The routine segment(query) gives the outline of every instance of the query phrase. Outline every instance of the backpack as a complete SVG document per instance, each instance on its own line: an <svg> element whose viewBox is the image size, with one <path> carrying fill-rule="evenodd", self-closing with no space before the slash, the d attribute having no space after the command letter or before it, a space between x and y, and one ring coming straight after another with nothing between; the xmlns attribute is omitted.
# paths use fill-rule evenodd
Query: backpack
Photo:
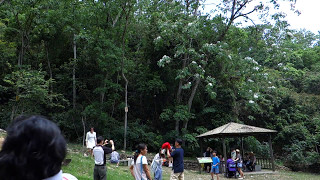
<svg viewBox="0 0 320 180"><path fill-rule="evenodd" d="M151 170L154 174L156 172L157 168L157 164L155 160L155 158L154 158L151 164Z"/></svg>

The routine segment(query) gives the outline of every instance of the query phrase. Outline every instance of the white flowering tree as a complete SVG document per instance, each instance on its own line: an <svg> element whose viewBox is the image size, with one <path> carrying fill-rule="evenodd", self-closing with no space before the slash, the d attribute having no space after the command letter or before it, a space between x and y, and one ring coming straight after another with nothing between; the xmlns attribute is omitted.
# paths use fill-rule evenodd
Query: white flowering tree
<svg viewBox="0 0 320 180"><path fill-rule="evenodd" d="M198 10L199 1L190 1L191 4L178 2L166 4L167 10L158 14L159 19L157 23L159 34L154 40L155 45L159 48L165 46L169 49L158 62L158 66L162 68L171 68L176 69L177 73L176 80L177 80L176 105L187 105L188 113L191 113L192 104L201 82L205 83L204 88L209 98L215 98L216 94L215 89L216 80L214 75L207 72L209 67L222 65L225 61L232 61L230 54L231 54L229 45L226 42L227 35L232 28L234 21L239 18L251 19L247 16L255 12L263 14L268 10L269 7L260 2L249 0L227 0L221 2L216 8L221 14L212 19L207 16L201 16L195 12ZM180 124L181 119L176 119L175 129L177 132L181 129ZM189 119L184 119L182 128L187 129L188 125ZM259 66L254 66L252 70L259 71ZM277 1L271 0L271 4L277 5Z"/></svg>
<svg viewBox="0 0 320 180"><path fill-rule="evenodd" d="M176 68L176 79L178 82L176 97L176 105L179 106L183 105L187 107L186 109L187 113L191 114L192 103L201 82L205 83L205 90L209 98L215 98L216 94L214 89L215 85L215 79L210 74L206 73L206 66L213 60L216 55L227 56L226 50L223 49L223 43L220 42L216 43L207 43L209 38L213 39L215 33L214 29L206 29L208 32L203 32L202 29L205 28L206 23L213 23L204 17L197 17L189 13L182 13L184 6L180 6L180 11L176 11L175 17L179 16L179 18L170 19L164 14L160 13L161 19L158 23L160 31L159 36L154 39L154 43L158 47L166 45L172 45L174 46L170 54L165 54L158 62L158 66L162 68ZM175 129L178 133L180 129L180 121L183 121L183 127L181 128L187 129L189 119L194 116L190 115L183 119L179 118L175 118L176 122ZM207 34L213 34L210 36Z"/></svg>

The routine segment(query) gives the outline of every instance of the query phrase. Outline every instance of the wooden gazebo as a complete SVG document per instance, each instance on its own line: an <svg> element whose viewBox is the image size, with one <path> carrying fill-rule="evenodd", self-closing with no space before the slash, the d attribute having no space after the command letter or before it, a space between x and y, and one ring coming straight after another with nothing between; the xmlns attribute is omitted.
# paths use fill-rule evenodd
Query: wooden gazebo
<svg viewBox="0 0 320 180"><path fill-rule="evenodd" d="M272 134L277 133L277 131L258 127L252 126L236 123L230 122L232 123L229 123L197 136L197 138L200 138L201 143L203 138L210 138L214 137L218 138L222 138L223 148L223 155L225 160L227 159L226 152L225 138L236 137L256 136L259 135L263 134L267 135L269 139L268 143L269 143L270 150L270 154L272 166L272 170L275 171L274 157L273 154L272 144L271 137L272 139ZM241 147L242 149L242 153L243 151L243 147ZM226 172L226 169L224 169L224 172ZM226 165L225 168L227 168Z"/></svg>

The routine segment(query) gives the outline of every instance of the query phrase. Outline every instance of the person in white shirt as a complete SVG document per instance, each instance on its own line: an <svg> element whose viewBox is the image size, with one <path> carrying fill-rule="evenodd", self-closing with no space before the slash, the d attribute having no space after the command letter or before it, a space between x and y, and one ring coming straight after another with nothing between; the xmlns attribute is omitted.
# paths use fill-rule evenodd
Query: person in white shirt
<svg viewBox="0 0 320 180"><path fill-rule="evenodd" d="M147 151L147 146L144 144L139 144L136 151L134 156L134 160L130 168L130 171L135 180L152 180L149 169L148 168L148 164L146 156L148 149Z"/></svg>
<svg viewBox="0 0 320 180"><path fill-rule="evenodd" d="M94 132L94 128L92 127L91 127L89 132L87 132L86 137L86 146L88 151L87 151L92 157L93 153L92 151L95 146L96 146L97 142L96 136L96 132Z"/></svg>
<svg viewBox="0 0 320 180"><path fill-rule="evenodd" d="M93 152L94 157L95 161L94 172L94 180L106 180L107 178L106 158L106 154L110 154L115 148L114 149L114 144L113 140L110 140L111 148L105 146L108 144L108 140L106 140L104 141L103 137L99 136L97 139L97 146L94 147Z"/></svg>

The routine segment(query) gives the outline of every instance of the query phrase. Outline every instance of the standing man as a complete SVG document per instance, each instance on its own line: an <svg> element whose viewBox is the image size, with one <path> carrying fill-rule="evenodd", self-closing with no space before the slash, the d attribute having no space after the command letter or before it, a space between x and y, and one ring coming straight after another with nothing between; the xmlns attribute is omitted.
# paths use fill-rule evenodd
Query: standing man
<svg viewBox="0 0 320 180"><path fill-rule="evenodd" d="M184 151L181 147L182 141L181 139L176 139L175 144L175 148L170 154L169 150L167 150L167 154L168 158L172 157L173 159L173 164L172 168L173 170L170 177L170 180L184 180L184 164L183 160L184 156Z"/></svg>
<svg viewBox="0 0 320 180"><path fill-rule="evenodd" d="M111 147L112 148L104 146L108 144L107 141L109 140L106 140L104 141L103 137L99 136L97 139L97 147L96 145L93 149L93 153L95 161L94 174L94 180L106 180L107 178L106 159L106 154L113 153L111 152L115 149L114 147L114 143L111 139L109 143L113 146Z"/></svg>

